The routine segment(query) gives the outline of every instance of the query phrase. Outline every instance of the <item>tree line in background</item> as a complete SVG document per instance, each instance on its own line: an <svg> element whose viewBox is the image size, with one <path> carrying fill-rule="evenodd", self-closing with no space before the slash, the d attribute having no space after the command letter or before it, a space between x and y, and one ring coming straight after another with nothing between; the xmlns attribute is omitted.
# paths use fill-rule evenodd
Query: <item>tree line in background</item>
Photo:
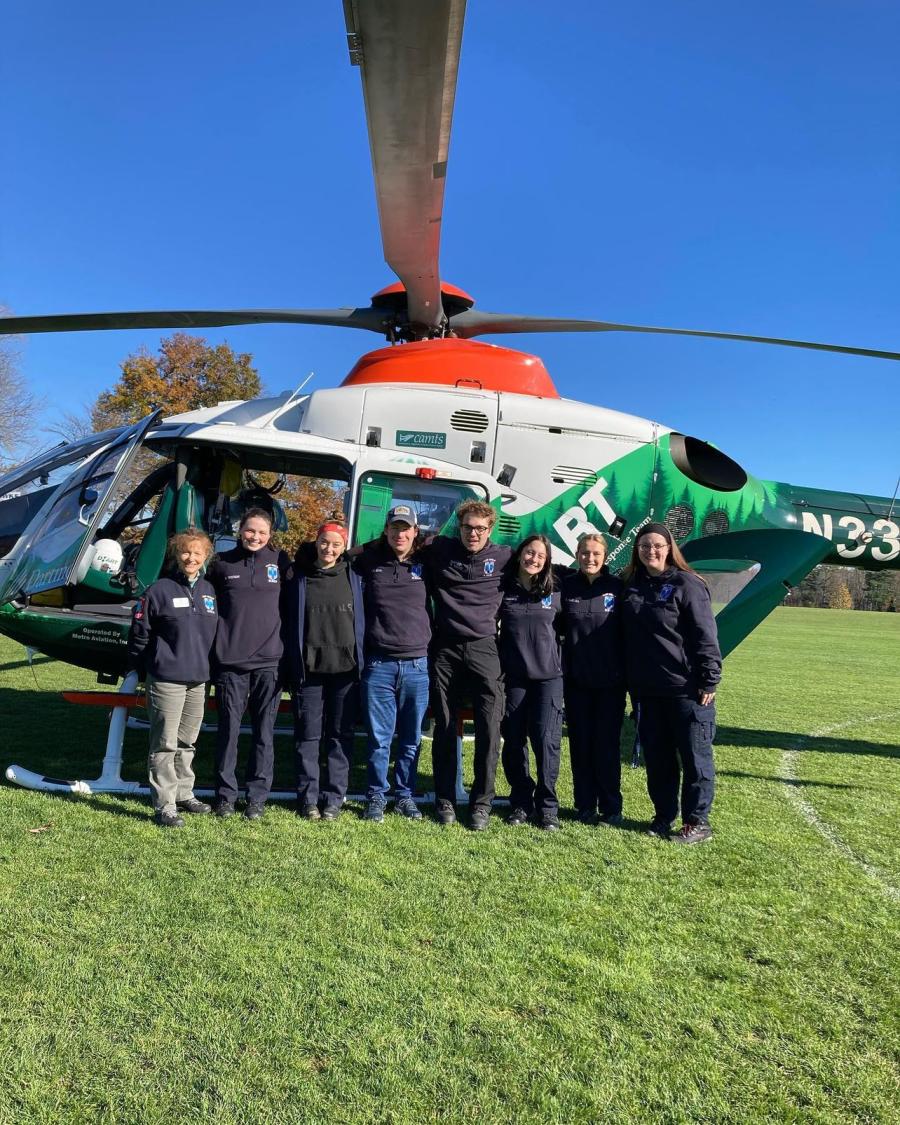
<svg viewBox="0 0 900 1125"><path fill-rule="evenodd" d="M879 611L894 611L900 606L900 571L867 571L856 568L827 565L818 565L798 586L791 589L783 604L791 606Z"/></svg>

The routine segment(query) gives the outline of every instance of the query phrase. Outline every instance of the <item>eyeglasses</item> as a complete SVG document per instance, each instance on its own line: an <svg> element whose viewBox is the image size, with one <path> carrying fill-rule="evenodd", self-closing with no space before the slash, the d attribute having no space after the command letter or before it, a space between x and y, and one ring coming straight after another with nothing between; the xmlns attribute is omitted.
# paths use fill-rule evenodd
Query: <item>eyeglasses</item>
<svg viewBox="0 0 900 1125"><path fill-rule="evenodd" d="M638 551L644 553L664 553L668 551L668 545L659 545L642 542L638 544Z"/></svg>
<svg viewBox="0 0 900 1125"><path fill-rule="evenodd" d="M482 535L490 531L492 529L488 526L474 525L466 523L461 525L461 529L464 533Z"/></svg>

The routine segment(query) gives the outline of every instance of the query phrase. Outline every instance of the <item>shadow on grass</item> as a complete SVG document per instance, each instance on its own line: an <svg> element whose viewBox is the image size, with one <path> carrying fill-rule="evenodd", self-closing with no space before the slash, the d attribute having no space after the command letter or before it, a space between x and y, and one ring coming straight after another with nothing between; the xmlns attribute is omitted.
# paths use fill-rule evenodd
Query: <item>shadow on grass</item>
<svg viewBox="0 0 900 1125"><path fill-rule="evenodd" d="M9 671L37 665L54 663L51 657L47 657L39 656L30 661L26 660L15 661L4 664L0 664L0 672Z"/></svg>
<svg viewBox="0 0 900 1125"><path fill-rule="evenodd" d="M846 783L787 778L776 774L755 773L747 771L723 769L717 767L716 776L726 776L736 778L767 781L785 784L798 788L809 788L813 787L837 790L865 790L867 787Z"/></svg>
<svg viewBox="0 0 900 1125"><path fill-rule="evenodd" d="M792 751L865 755L888 758L900 758L900 745L892 743L878 743L825 736L814 737L790 732L721 726L717 728L715 746L754 747Z"/></svg>

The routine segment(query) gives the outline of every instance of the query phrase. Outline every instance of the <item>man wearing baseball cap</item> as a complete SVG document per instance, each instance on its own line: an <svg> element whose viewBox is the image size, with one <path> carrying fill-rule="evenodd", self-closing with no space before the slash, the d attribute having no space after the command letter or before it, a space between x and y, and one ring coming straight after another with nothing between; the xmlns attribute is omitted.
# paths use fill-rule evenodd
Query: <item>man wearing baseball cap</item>
<svg viewBox="0 0 900 1125"><path fill-rule="evenodd" d="M397 747L393 779L394 811L414 821L422 818L414 799L422 721L428 704L429 680L427 655L431 634L431 619L422 561L418 556L418 516L410 505L398 504L388 512L382 537L366 546L353 562L354 570L362 577L365 612L365 665L361 681L361 697L368 735L368 781L365 820L376 824L383 820L389 789L388 772L391 743L396 730Z"/></svg>

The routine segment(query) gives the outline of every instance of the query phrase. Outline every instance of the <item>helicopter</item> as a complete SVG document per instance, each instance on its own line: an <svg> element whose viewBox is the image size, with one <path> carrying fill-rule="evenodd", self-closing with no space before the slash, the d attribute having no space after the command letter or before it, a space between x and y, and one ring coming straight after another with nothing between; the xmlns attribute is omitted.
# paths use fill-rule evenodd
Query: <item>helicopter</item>
<svg viewBox="0 0 900 1125"><path fill-rule="evenodd" d="M378 536L388 511L398 502L414 505L425 534L452 532L455 507L468 497L488 500L498 511L495 540L513 543L536 531L549 536L556 562L572 564L578 535L590 529L607 535L611 569L623 568L639 529L652 519L666 522L688 559L710 584L723 654L731 651L821 561L875 569L900 567L900 524L890 498L808 488L757 478L712 443L644 418L562 397L540 357L478 338L541 332L622 332L724 339L898 360L895 352L764 336L480 311L469 293L443 280L439 268L440 233L465 0L345 0L349 62L361 75L385 261L399 280L352 308L132 311L8 317L0 321L0 333L18 334L147 328L182 329L270 323L323 325L376 333L386 345L362 355L340 386L214 406L167 418L153 412L141 422L56 446L0 479L0 631L45 654L97 672L103 683L118 682L126 672L126 641L134 600L161 574L169 535L188 526L204 526L219 546L230 546L241 510L262 500L279 516L278 484L294 477L316 477L341 483L352 543ZM111 731L101 789L134 788L118 778L113 744L122 731ZM50 789L72 786L13 768L12 780ZM258 484L264 473L276 477L270 490Z"/></svg>

